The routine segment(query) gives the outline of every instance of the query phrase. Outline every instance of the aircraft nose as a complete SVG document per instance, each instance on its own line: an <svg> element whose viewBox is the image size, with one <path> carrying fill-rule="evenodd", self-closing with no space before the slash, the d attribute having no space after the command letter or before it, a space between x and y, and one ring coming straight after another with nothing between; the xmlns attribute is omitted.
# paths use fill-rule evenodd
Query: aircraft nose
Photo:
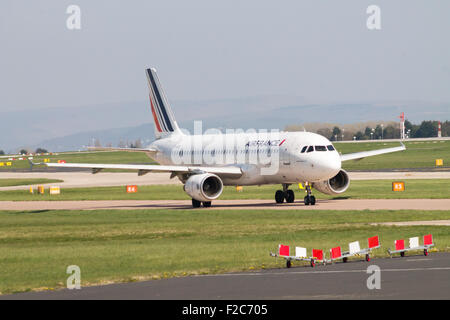
<svg viewBox="0 0 450 320"><path fill-rule="evenodd" d="M336 175L341 169L341 160L340 156L336 151L334 157L331 157L329 164L329 167L331 171L336 172Z"/></svg>
<svg viewBox="0 0 450 320"><path fill-rule="evenodd" d="M341 160L339 155L337 152L331 156L330 156L326 158L326 160L321 163L321 168L323 172L327 174L331 177L335 176L341 169Z"/></svg>

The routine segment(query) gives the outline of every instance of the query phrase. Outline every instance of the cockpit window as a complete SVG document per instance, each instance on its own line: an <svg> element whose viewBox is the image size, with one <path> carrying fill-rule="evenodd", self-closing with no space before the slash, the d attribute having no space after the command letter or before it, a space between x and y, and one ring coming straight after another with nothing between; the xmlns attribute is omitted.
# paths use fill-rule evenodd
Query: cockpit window
<svg viewBox="0 0 450 320"><path fill-rule="evenodd" d="M324 146L315 146L315 150L318 151L327 151L327 148Z"/></svg>
<svg viewBox="0 0 450 320"><path fill-rule="evenodd" d="M334 151L335 149L332 145L328 145L327 148L329 151Z"/></svg>
<svg viewBox="0 0 450 320"><path fill-rule="evenodd" d="M309 146L308 150L307 151L308 153L314 151L314 147L313 146Z"/></svg>
<svg viewBox="0 0 450 320"><path fill-rule="evenodd" d="M306 150L308 146L304 146L301 151L301 153L304 153Z"/></svg>

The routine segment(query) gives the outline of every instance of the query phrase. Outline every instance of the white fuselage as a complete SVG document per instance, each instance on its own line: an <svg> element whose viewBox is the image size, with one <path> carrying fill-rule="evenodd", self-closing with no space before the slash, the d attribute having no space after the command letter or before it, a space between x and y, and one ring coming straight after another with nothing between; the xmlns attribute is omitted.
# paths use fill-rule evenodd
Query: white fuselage
<svg viewBox="0 0 450 320"><path fill-rule="evenodd" d="M265 137L255 134L247 133L203 135L189 135L175 134L155 141L148 147L158 150L152 157L162 165L219 166L232 166L241 168L243 174L240 178L222 177L223 185L251 185L274 184L290 184L302 182L317 182L327 180L335 176L341 169L341 162L340 155L334 148L329 140L318 134L307 132L278 132Z"/></svg>

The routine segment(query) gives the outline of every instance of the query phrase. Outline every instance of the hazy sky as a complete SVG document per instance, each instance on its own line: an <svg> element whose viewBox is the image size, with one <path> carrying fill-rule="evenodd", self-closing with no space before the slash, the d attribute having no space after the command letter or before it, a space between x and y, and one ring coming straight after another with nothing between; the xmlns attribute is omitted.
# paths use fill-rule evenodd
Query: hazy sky
<svg viewBox="0 0 450 320"><path fill-rule="evenodd" d="M309 102L334 101L346 102L355 101L409 100L450 102L450 1L374 0L320 0L267 1L263 0L115 1L107 0L43 0L37 1L1 0L0 5L0 111L48 107L73 107L104 103L146 100L148 95L144 69L149 66L156 67L170 100L203 100L271 94L285 94L305 97ZM67 7L73 3L81 8L81 30L67 30ZM367 30L367 7L373 3L381 8L381 30Z"/></svg>

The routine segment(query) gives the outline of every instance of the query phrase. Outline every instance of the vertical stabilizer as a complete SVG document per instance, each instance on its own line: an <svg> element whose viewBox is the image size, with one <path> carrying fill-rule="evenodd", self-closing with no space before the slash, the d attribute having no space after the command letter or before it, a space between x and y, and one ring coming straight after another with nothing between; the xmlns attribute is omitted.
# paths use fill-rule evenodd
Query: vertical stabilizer
<svg viewBox="0 0 450 320"><path fill-rule="evenodd" d="M173 114L167 99L154 68L148 68L146 72L149 88L150 105L155 125L155 132L156 138L160 138L173 133L181 133Z"/></svg>

